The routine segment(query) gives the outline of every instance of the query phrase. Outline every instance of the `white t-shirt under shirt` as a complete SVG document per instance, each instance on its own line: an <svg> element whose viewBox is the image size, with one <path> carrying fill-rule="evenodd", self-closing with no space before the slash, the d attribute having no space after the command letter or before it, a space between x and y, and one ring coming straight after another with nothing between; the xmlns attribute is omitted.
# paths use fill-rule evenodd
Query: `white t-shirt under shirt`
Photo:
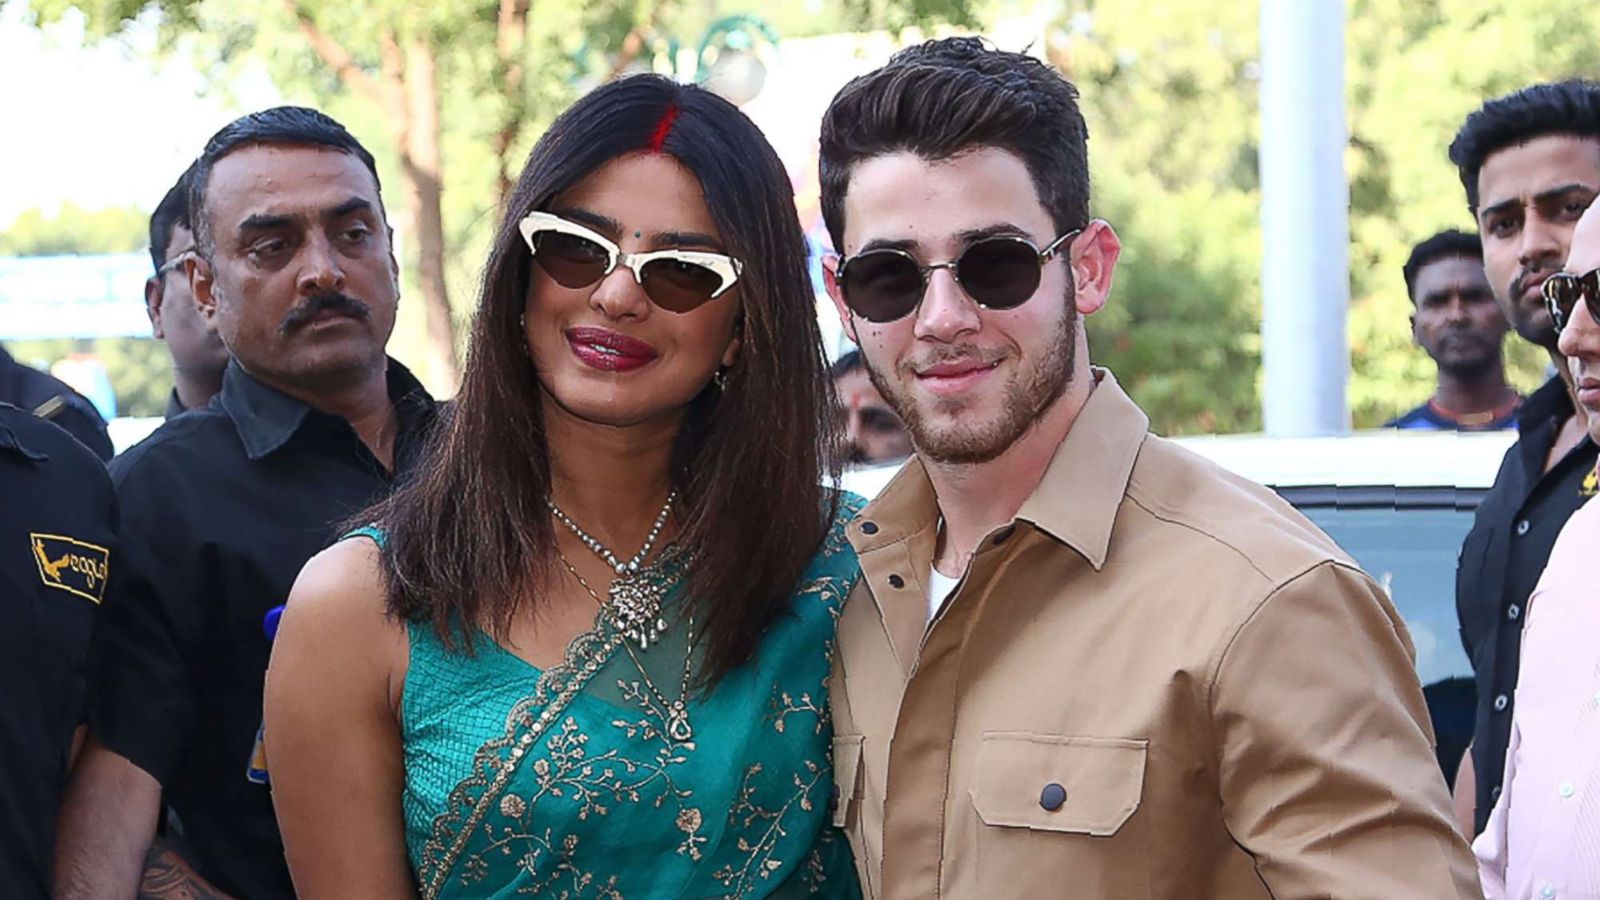
<svg viewBox="0 0 1600 900"><path fill-rule="evenodd" d="M959 584L961 578L946 576L938 571L934 565L930 564L930 570L928 582L928 596L929 612L928 619L930 623Z"/></svg>

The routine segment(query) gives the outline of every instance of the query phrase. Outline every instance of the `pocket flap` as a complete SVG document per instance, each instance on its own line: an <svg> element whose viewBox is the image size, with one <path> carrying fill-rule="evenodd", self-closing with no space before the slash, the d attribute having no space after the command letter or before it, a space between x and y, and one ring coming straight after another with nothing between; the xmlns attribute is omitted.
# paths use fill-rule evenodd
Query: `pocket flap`
<svg viewBox="0 0 1600 900"><path fill-rule="evenodd" d="M860 794L859 778L861 761L864 750L864 735L840 735L833 738L832 747L834 782L832 801L833 826L842 828L847 826L850 809Z"/></svg>
<svg viewBox="0 0 1600 900"><path fill-rule="evenodd" d="M1016 732L983 734L969 795L982 821L988 825L1107 836L1115 833L1131 816L1141 801L1148 740L1056 736Z"/></svg>

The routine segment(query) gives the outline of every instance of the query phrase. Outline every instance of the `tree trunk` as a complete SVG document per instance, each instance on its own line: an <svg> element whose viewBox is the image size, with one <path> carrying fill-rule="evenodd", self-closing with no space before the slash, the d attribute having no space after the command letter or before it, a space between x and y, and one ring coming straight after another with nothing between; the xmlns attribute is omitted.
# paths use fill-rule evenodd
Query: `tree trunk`
<svg viewBox="0 0 1600 900"><path fill-rule="evenodd" d="M385 28L380 38L382 63L379 76L370 75L337 40L323 32L296 0L282 0L312 48L347 86L383 108L401 164L403 219L409 239L417 244L418 274L425 316L425 335L438 377L453 388L458 380L455 331L444 273L445 244L442 217L442 179L441 136L436 62L427 39L411 35L402 49L393 30Z"/></svg>
<svg viewBox="0 0 1600 900"><path fill-rule="evenodd" d="M442 180L441 133L436 67L431 47L423 37L408 38L404 48L404 114L394 125L404 183L405 209L409 231L417 253L417 273L425 315L427 341L439 373L454 386L458 376L455 328L445 276L446 245L442 217Z"/></svg>
<svg viewBox="0 0 1600 900"><path fill-rule="evenodd" d="M497 20L497 52L502 92L506 102L504 117L494 142L497 169L495 192L495 209L503 213L513 183L513 167L521 161L511 159L511 153L520 135L526 111L523 85L525 46L529 0L501 0Z"/></svg>

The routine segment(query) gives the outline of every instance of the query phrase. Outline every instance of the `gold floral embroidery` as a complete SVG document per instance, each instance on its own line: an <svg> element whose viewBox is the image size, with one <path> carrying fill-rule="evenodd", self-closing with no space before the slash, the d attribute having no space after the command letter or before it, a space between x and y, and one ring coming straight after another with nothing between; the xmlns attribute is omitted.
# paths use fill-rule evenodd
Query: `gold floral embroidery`
<svg viewBox="0 0 1600 900"><path fill-rule="evenodd" d="M540 814L540 800L549 796L570 802L579 821L609 816L621 803L667 806L681 839L675 852L697 862L710 850L704 814L692 788L679 785L673 773L691 758L697 744L680 727L688 717L682 696L675 703L653 683L636 653L602 618L591 632L572 641L563 664L542 674L531 694L511 709L503 734L479 747L469 776L452 789L445 810L436 817L418 869L424 899L433 900L451 877L466 885L479 883L509 860L529 877L517 886L519 895L622 899L621 873L607 876L586 870L576 857L584 844L579 834L556 834ZM784 838L816 808L818 785L832 780L825 741L815 759L799 759L793 772L775 771L766 776L770 783L788 775L792 784L781 804L770 806L778 785L759 782L766 769L758 761L745 770L718 851L724 861L732 850L740 856L711 873L732 896L748 896L786 871L787 860L779 857ZM629 655L637 674L615 681L621 697L634 711L609 723L626 742L620 747L591 754L582 723L565 711L594 675L612 661L623 662L619 649ZM795 692L774 686L763 722L777 734L809 744L829 726L825 687ZM852 575L815 578L799 588L793 602L798 610L821 603L833 623L856 578ZM826 865L814 852L795 861L794 874L816 893L826 874ZM841 526L852 510L843 508L840 526L830 530L818 562L851 551ZM531 758L532 783L513 794L506 790L524 758ZM831 633L820 649L830 663L834 649ZM685 684L693 658L685 651Z"/></svg>

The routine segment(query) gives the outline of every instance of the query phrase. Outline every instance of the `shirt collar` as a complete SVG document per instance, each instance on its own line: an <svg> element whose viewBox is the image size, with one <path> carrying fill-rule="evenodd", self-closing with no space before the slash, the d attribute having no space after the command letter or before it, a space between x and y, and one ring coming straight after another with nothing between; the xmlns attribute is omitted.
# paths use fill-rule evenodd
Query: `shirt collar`
<svg viewBox="0 0 1600 900"><path fill-rule="evenodd" d="M1098 571L1106 561L1115 517L1128 488L1132 470L1148 430L1148 418L1126 394L1108 369L1092 368L1097 385L1063 441L1056 450L1040 482L1020 508L1015 519L1025 521L1082 554ZM936 496L921 460L914 456L876 499L865 508L850 533L855 548L863 553L908 539L932 527L939 515Z"/></svg>
<svg viewBox="0 0 1600 900"><path fill-rule="evenodd" d="M1554 375L1525 399L1519 408L1516 416L1519 433L1527 433L1566 419L1576 412L1565 383L1559 375Z"/></svg>
<svg viewBox="0 0 1600 900"><path fill-rule="evenodd" d="M233 422L249 459L256 461L278 450L295 434L315 410L304 402L263 384L244 370L236 360L230 360L224 374L220 405ZM401 364L390 357L387 361L386 377L389 397L405 419L410 406L416 403L431 405L432 401L419 381Z"/></svg>
<svg viewBox="0 0 1600 900"><path fill-rule="evenodd" d="M187 411L186 407L182 403L179 397L176 387L171 390L164 414L164 418L169 420Z"/></svg>

